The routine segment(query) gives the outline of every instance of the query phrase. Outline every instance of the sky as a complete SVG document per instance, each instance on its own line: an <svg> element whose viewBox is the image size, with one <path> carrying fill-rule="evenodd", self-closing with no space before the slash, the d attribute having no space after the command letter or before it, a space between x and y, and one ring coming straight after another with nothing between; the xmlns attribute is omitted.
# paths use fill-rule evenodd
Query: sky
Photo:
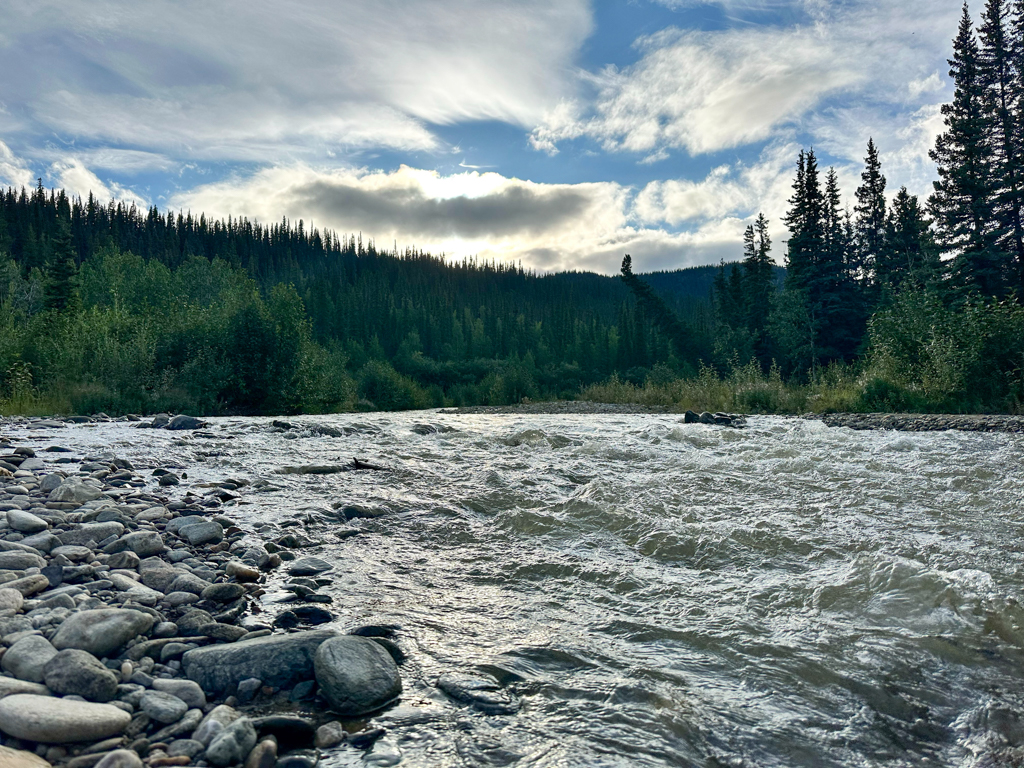
<svg viewBox="0 0 1024 768"><path fill-rule="evenodd" d="M836 166L846 201L852 206L869 136L878 146L890 194L903 186L925 198L935 173L927 154L942 126L940 106L953 97L947 62L961 9L953 0L325 0L121 1L0 0L0 185L53 187L175 211L292 222L361 235L385 249L415 247L448 257L514 261L541 272L572 269L614 273L627 252L640 272L741 259L743 230L762 211L770 219L776 260L783 262L786 232L783 221L799 150L813 147L822 167Z"/></svg>

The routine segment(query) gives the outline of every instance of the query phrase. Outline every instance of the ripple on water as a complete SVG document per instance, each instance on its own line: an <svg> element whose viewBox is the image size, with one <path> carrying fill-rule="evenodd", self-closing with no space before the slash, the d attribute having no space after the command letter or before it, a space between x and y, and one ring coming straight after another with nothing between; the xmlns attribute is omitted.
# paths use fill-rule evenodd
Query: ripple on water
<svg viewBox="0 0 1024 768"><path fill-rule="evenodd" d="M796 419L752 417L744 431L678 423L678 415L550 416L444 415L444 424L457 432L420 436L411 427L438 419L423 413L297 418L305 427L294 440L268 430L269 419L213 419L214 440L109 425L61 430L60 442L87 456L113 450L141 466L184 465L195 482L241 476L271 484L244 492L243 503L223 510L246 528L295 516L306 506L322 510L308 529L313 553L337 564L330 587L342 629L369 623L394 623L405 655L403 706L380 718L390 732L367 754L348 748L327 753L324 765L483 766L675 766L679 765L836 766L992 765L1024 743L1019 691L1024 690L1024 557L1020 546L1024 437L1009 435L859 432ZM448 672L492 674L523 703L517 715L486 715L446 697L434 684ZM394 467L394 472L314 476L273 476L279 466L326 463L354 455ZM332 523L330 501L389 509L384 517ZM336 543L329 526L353 526L365 534ZM345 437L314 436L315 424L331 425Z"/></svg>

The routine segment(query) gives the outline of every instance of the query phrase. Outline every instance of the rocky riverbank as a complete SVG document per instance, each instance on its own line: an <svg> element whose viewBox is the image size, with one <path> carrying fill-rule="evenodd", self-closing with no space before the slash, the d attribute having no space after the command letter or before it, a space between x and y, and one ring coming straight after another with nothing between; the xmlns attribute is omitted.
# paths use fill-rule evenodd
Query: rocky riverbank
<svg viewBox="0 0 1024 768"><path fill-rule="evenodd" d="M995 432L1018 433L1024 432L1024 416L994 415L858 413L834 413L830 414L807 414L803 418L821 421L831 427L846 427L857 430L936 431L952 430L970 432Z"/></svg>
<svg viewBox="0 0 1024 768"><path fill-rule="evenodd" d="M301 529L259 523L259 533L237 523L224 508L248 491L247 479L189 485L186 468L137 467L113 454L78 456L58 443L65 421L16 419L0 423L0 760L4 768L45 768L46 764L82 768L130 768L176 766L313 768L322 750L370 748L384 730L366 726L366 717L396 701L402 690L400 647L388 639L389 627L363 627L342 635L332 625L331 598L319 590L331 583L334 563L292 552L310 546ZM292 594L294 602L272 620L262 620L261 600L270 579ZM202 430L205 423L188 416L140 421L139 426L157 429Z"/></svg>

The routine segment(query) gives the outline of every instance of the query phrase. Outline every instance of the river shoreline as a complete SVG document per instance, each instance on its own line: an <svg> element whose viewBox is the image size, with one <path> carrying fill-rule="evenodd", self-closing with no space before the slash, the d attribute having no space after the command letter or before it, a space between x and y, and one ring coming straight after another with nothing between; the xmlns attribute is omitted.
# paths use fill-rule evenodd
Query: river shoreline
<svg viewBox="0 0 1024 768"><path fill-rule="evenodd" d="M366 726L367 717L395 700L401 690L400 649L387 638L387 627L354 628L343 634L329 625L338 618L322 588L331 584L335 565L309 554L317 549L298 520L273 524L227 516L252 488L249 478L202 484L187 480L193 466L136 466L112 453L86 457L60 445L61 421L0 420L0 763L7 768L132 768L172 766L274 768L314 768L322 750L371 749L384 730ZM204 422L184 416L179 434L201 439ZM270 606L260 598L274 590Z"/></svg>

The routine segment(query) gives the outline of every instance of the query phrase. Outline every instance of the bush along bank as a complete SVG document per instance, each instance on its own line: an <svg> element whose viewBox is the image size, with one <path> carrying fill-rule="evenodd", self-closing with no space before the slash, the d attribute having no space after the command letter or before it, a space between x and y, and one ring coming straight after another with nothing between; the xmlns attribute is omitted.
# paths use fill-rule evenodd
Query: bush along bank
<svg viewBox="0 0 1024 768"><path fill-rule="evenodd" d="M343 635L331 626L330 597L319 591L330 582L331 562L289 551L311 543L262 523L261 534L275 533L277 541L260 542L223 513L223 505L248 489L244 479L196 488L173 500L166 492L188 478L162 467L143 472L118 457L71 459L70 451L29 445L0 436L0 763L9 768L45 768L46 764L83 768L129 768L179 766L313 768L324 749L369 749L384 730L365 726L366 717L396 701L402 691L399 645L381 636L388 628L366 628ZM297 595L295 602L272 622L261 620L259 603L270 578Z"/></svg>

